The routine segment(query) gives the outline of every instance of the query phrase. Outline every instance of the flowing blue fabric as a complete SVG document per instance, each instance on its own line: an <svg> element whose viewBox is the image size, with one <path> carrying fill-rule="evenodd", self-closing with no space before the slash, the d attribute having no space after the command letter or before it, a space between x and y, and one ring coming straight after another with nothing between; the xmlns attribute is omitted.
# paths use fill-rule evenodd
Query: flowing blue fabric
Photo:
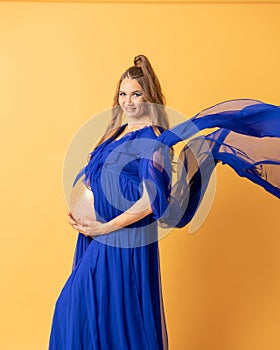
<svg viewBox="0 0 280 350"><path fill-rule="evenodd" d="M280 107L249 99L239 99L224 102L204 110L189 120L164 132L159 136L158 141L167 147L172 146L183 140L188 139L200 131L209 128L218 128L214 132L191 139L181 151L179 158L183 164L182 168L177 170L177 180L172 189L170 199L169 218L163 218L159 221L163 227L182 227L188 224L195 214L202 200L212 173L217 163L228 164L240 177L245 177L256 184L261 186L273 195L280 198Z"/></svg>
<svg viewBox="0 0 280 350"><path fill-rule="evenodd" d="M240 99L225 102L204 110L192 118L168 130L160 129L161 135L157 135L152 125L127 134L118 140L115 138L124 131L125 125L120 126L114 135L98 146L91 154L87 166L78 174L74 184L83 175L85 184L94 192L94 204L97 220L105 222L121 214L142 197L144 186L147 190L153 212L137 222L115 232L92 239L79 233L73 265L73 270L57 300L53 320L49 346L49 350L168 350L168 340L161 287L158 242L158 225L165 227L182 227L188 224L196 213L203 198L213 171L219 162L229 165L239 175L262 187L271 194L280 199L280 107L249 99ZM189 141L183 145L176 164L172 164L172 147L182 141ZM200 132L209 128L216 128L202 136Z"/></svg>

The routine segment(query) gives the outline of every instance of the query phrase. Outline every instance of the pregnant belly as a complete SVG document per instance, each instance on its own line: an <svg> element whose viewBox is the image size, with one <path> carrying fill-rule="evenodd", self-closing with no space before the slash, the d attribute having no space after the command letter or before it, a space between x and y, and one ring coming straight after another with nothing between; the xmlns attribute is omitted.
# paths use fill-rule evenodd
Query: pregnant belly
<svg viewBox="0 0 280 350"><path fill-rule="evenodd" d="M73 217L76 221L87 220L96 220L96 217L94 209L94 199L93 192L85 186L83 182L84 176L82 176L75 184L70 194L69 201L69 210Z"/></svg>

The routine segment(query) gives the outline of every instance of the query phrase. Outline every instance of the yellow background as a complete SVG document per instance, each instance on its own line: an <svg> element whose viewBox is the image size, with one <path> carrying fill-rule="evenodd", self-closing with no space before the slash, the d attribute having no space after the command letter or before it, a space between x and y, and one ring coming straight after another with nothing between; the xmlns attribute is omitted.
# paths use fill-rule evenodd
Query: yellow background
<svg viewBox="0 0 280 350"><path fill-rule="evenodd" d="M189 117L206 107L227 99L244 97L254 98L279 105L280 74L279 70L280 4L196 3L144 3L14 2L0 2L1 177L0 312L0 348L7 350L36 350L47 349L48 340L55 301L71 269L76 234L67 223L62 184L63 160L70 141L80 126L95 114L110 107L116 83L121 73L132 64L134 55L142 53L149 57L160 79L166 95L168 105ZM220 164L217 168L217 189L214 204L204 224L192 236L187 229L175 230L160 242L164 299L171 350L278 350L280 346L279 326L280 322L280 308L279 201L261 188L238 176L229 168Z"/></svg>

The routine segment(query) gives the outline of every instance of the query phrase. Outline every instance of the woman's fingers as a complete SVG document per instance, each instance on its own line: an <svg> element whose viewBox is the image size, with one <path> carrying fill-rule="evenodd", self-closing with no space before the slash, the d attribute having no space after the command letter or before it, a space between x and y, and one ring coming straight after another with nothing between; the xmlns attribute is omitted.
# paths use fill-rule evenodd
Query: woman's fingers
<svg viewBox="0 0 280 350"><path fill-rule="evenodd" d="M81 233L85 233L81 231L84 229L83 228L73 217L71 213L68 213L68 221L71 226L76 230L80 231Z"/></svg>
<svg viewBox="0 0 280 350"><path fill-rule="evenodd" d="M73 222L77 223L85 225L84 224L84 220L80 218L74 218L71 213L68 213L68 217L70 221L70 222L75 223Z"/></svg>
<svg viewBox="0 0 280 350"><path fill-rule="evenodd" d="M98 221L90 220L83 220L79 221L74 219L71 213L69 211L68 216L68 221L73 228L86 236L88 236L92 237L97 235L109 233L109 232L113 231L111 227L109 229L108 224L109 223L105 224Z"/></svg>
<svg viewBox="0 0 280 350"><path fill-rule="evenodd" d="M78 224L77 223L74 219L70 213L68 215L68 222L72 225Z"/></svg>
<svg viewBox="0 0 280 350"><path fill-rule="evenodd" d="M88 236L90 235L88 231L88 227L89 228L81 219L81 222L76 221L73 217L71 213L69 211L68 216L68 221L71 226L76 230L80 232L86 236ZM94 226L94 223L92 223L92 226ZM90 228L92 228L91 226Z"/></svg>

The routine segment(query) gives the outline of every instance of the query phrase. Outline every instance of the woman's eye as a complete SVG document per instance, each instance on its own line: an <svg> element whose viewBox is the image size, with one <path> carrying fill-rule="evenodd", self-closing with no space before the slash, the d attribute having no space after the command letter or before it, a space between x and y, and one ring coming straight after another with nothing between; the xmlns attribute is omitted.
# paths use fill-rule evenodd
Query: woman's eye
<svg viewBox="0 0 280 350"><path fill-rule="evenodd" d="M135 97L139 97L143 95L142 94L141 92L135 92L134 95Z"/></svg>
<svg viewBox="0 0 280 350"><path fill-rule="evenodd" d="M134 97L140 97L144 94L141 92L133 92L132 95ZM121 91L119 93L119 97L123 97L126 96L126 93Z"/></svg>

